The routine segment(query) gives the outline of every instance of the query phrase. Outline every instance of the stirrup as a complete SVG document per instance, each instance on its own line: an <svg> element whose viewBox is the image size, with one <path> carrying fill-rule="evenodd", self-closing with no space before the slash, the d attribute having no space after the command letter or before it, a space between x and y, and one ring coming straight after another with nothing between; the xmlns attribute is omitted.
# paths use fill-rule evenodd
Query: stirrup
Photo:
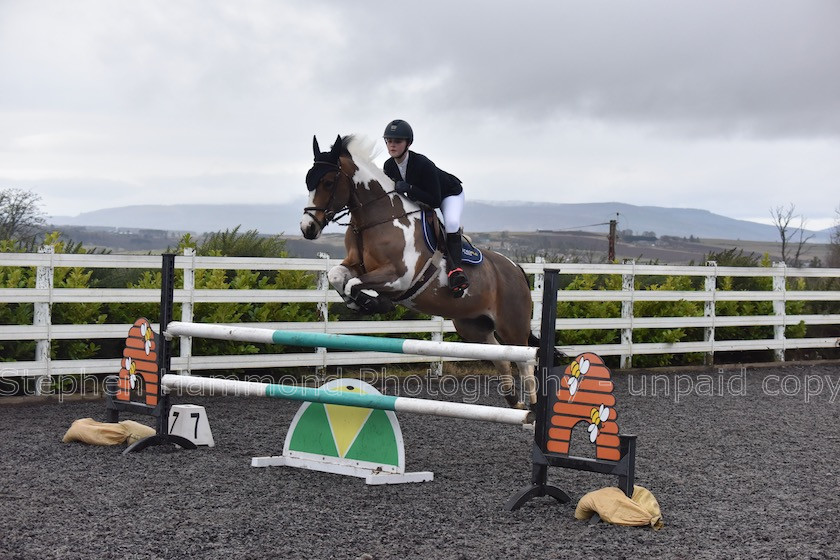
<svg viewBox="0 0 840 560"><path fill-rule="evenodd" d="M456 297L461 297L469 286L469 282L462 268L458 267L448 272L449 285L450 289L455 296Z"/></svg>

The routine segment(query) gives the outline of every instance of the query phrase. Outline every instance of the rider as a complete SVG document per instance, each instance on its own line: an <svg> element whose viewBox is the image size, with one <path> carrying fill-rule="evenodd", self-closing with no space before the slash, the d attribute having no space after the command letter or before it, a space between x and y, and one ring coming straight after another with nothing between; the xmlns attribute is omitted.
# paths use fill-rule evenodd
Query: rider
<svg viewBox="0 0 840 560"><path fill-rule="evenodd" d="M433 162L424 155L408 150L414 139L412 128L405 120L396 119L388 124L383 135L390 158L384 163L384 173L395 182L395 190L412 200L420 202L432 208L441 208L446 236L448 276L450 289L456 297L461 297L470 284L461 266L461 216L464 204L464 195L460 180L455 176L437 168Z"/></svg>

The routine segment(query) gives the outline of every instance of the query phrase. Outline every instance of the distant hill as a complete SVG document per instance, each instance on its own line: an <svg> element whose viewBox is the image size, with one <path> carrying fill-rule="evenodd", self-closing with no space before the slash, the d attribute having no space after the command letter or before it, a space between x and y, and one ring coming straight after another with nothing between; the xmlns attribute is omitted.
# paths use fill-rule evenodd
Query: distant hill
<svg viewBox="0 0 840 560"><path fill-rule="evenodd" d="M778 241L779 234L774 226L725 217L705 210L632 205L623 203L595 203L573 204L469 201L466 207L463 221L467 232L495 232L499 231L526 232L541 230L573 230L605 232L610 219L618 219L618 230L631 230L635 233L652 232L659 236L668 236L763 241ZM202 233L231 229L241 224L243 230L254 229L266 234L299 235L299 223L305 203L301 202L271 205L212 205L208 204L142 205L111 208L82 213L76 216L52 216L49 221L55 225L153 229ZM813 243L827 243L829 238L829 229L814 233ZM343 229L334 225L327 229L327 233L340 233Z"/></svg>

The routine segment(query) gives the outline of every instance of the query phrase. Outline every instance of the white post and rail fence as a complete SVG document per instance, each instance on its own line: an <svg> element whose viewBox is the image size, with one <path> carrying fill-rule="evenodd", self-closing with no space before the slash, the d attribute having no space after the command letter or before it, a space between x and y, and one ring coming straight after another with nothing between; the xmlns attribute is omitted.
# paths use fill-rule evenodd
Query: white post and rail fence
<svg viewBox="0 0 840 560"><path fill-rule="evenodd" d="M784 360L786 350L836 348L840 339L840 292L836 289L790 289L792 279L805 279L804 285L837 286L840 269L816 268L790 268L781 263L770 267L721 267L712 262L702 266L618 264L546 263L520 263L527 274L534 279L532 328L538 333L543 269L559 269L562 276L609 275L620 276L619 289L559 290L558 302L618 302L620 317L558 317L557 331L620 331L615 343L560 346L569 356L585 350L604 356L619 356L621 368L632 366L633 356L660 354L703 353L712 364L715 352L772 351L776 361ZM318 310L319 321L247 323L241 326L292 331L346 334L424 336L440 342L445 334L455 332L451 321L438 317L422 320L371 321L330 319L328 304L342 301L326 282L326 272L339 261L335 259L261 258L199 257L188 251L176 258L176 269L183 271L183 287L175 289L175 304L181 304L179 322L192 322L197 303L308 303ZM33 305L32 324L0 324L0 343L11 341L36 342L31 361L0 361L0 378L85 374L111 374L119 370L120 357L77 360L50 359L50 346L56 340L124 339L130 324L52 324L52 306L69 303L159 303L159 289L108 288L60 288L53 286L54 271L59 268L160 270L161 256L57 254L47 247L37 253L0 253L0 272L23 267L34 269L35 287L0 287L0 305L20 304ZM177 372L268 368L349 366L425 362L439 368L442 361L460 359L364 351L352 353L321 348L306 352L211 356L194 356L189 338L183 338L178 356L173 356L172 369ZM311 289L196 289L196 270L305 271L318 276ZM646 302L681 302L697 302L698 316L635 316L635 304ZM702 329L702 340L652 343L634 342L636 329ZM644 277L699 277L698 288L677 290L639 288ZM766 314L717 315L715 305L723 302L773 302ZM719 340L715 330L727 327L757 327L767 327L768 337L761 339ZM722 290L720 279L764 278L769 290ZM790 302L824 302L825 314L787 314ZM786 338L786 327L803 324L816 327L829 336ZM836 280L819 282L808 279Z"/></svg>

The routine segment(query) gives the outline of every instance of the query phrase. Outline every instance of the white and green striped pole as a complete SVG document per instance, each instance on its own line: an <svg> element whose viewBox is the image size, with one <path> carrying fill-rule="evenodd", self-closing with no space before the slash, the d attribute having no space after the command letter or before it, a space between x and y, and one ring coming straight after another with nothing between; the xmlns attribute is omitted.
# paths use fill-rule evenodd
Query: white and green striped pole
<svg viewBox="0 0 840 560"><path fill-rule="evenodd" d="M362 394L344 391L236 380L166 374L161 381L163 387L167 392L178 391L192 396L199 395L221 394L236 396L256 396L298 401L314 402L393 411L510 424L530 424L534 419L532 411L454 402L374 394Z"/></svg>
<svg viewBox="0 0 840 560"><path fill-rule="evenodd" d="M334 349L383 352L441 357L450 357L492 361L497 360L517 362L535 362L538 348L523 346L502 345L418 340L294 331L289 331L226 325L181 322L173 321L168 324L165 335L170 336L187 336L226 340L234 340L258 343L306 347L323 347Z"/></svg>

